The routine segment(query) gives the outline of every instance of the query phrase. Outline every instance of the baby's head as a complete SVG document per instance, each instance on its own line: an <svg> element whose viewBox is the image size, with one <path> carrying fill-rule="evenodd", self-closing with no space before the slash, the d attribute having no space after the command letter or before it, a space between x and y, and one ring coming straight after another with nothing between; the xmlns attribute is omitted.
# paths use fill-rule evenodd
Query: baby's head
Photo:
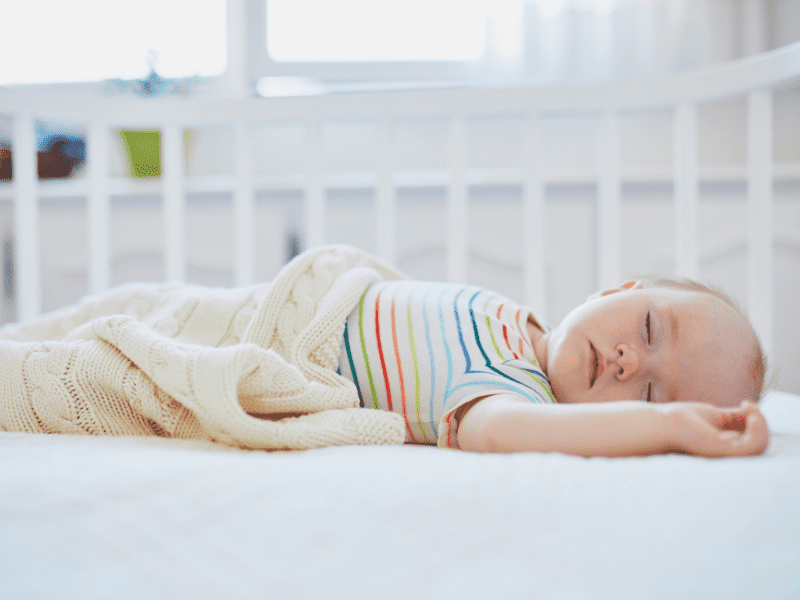
<svg viewBox="0 0 800 600"><path fill-rule="evenodd" d="M737 406L744 400L757 401L761 394L766 367L759 341L748 319L729 297L718 291L689 280L646 278L627 282L619 287L599 292L568 314L559 326L552 330L546 340L546 356L542 361L558 402L595 402L641 399L660 403L678 401L703 402L720 406Z"/></svg>

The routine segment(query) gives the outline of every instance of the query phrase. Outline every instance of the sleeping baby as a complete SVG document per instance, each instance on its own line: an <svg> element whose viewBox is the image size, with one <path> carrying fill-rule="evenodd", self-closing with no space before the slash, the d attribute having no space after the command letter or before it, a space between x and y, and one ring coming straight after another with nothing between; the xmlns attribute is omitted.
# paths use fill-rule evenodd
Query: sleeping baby
<svg viewBox="0 0 800 600"><path fill-rule="evenodd" d="M660 279L630 281L592 296L552 329L545 328L529 310L493 292L473 286L410 281L375 258L348 246L309 249L286 265L272 282L238 289L206 288L183 283L127 285L83 300L77 305L0 329L0 430L103 435L152 435L213 441L251 449L307 449L336 444L421 443L481 452L554 451L586 456L622 456L680 452L712 457L759 454L767 448L769 433L757 405L766 371L759 342L747 319L725 295L692 282Z"/></svg>
<svg viewBox="0 0 800 600"><path fill-rule="evenodd" d="M361 407L398 412L406 423L406 441L483 452L556 451L585 456L623 456L678 452L714 457L760 454L768 447L768 428L756 404L764 382L765 363L758 339L747 319L725 294L688 280L641 279L599 292L577 307L554 330L543 327L529 310L495 293L477 287L407 281L381 282L369 287L347 319L338 371L357 386Z"/></svg>

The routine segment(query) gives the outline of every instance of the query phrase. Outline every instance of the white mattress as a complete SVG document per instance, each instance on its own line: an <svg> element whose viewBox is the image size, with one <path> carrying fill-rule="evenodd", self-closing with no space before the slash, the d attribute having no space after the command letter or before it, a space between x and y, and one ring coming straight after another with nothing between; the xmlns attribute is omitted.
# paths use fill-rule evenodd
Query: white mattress
<svg viewBox="0 0 800 600"><path fill-rule="evenodd" d="M57 598L499 598L726 598L800 598L800 397L774 393L763 402L774 437L766 454L758 458L710 460L676 455L622 459L583 459L556 454L478 455L425 447L343 447L296 453L244 452L211 445L147 438L106 438L0 433L0 599Z"/></svg>

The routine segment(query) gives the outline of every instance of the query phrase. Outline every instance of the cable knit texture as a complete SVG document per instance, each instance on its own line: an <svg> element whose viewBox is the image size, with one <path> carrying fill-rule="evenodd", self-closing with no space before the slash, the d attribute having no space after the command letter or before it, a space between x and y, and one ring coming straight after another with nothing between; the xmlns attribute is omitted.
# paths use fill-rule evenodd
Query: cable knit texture
<svg viewBox="0 0 800 600"><path fill-rule="evenodd" d="M109 435L148 435L209 440L252 449L307 449L331 445L403 443L404 425L401 417L388 412L356 408L359 399L354 384L335 373L345 320L368 285L381 279L397 279L403 276L370 256L347 246L330 246L306 251L286 266L273 282L240 289L214 289L186 284L141 284L117 288L103 295L85 298L79 305L0 330L0 429L33 432ZM257 417L277 413L305 413L275 421Z"/></svg>

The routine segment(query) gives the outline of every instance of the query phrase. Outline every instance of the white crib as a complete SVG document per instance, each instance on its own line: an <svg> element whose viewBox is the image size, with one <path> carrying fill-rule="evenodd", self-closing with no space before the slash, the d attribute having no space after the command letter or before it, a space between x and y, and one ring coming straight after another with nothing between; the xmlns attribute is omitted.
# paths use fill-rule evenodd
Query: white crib
<svg viewBox="0 0 800 600"><path fill-rule="evenodd" d="M745 180L747 192L747 308L767 351L773 349L773 138L772 89L800 77L800 43L752 58L659 79L586 86L474 89L448 89L363 93L291 98L260 98L223 100L100 98L84 100L46 98L36 93L0 89L0 113L13 117L14 182L0 184L0 199L13 199L17 319L28 319L42 311L39 198L49 196L86 196L89 239L88 292L99 292L111 286L110 197L115 194L142 191L162 195L165 279L186 280L186 192L231 192L235 250L234 284L247 285L256 279L254 213L256 191L278 188L303 190L305 246L315 246L327 240L325 212L326 190L331 187L364 187L374 189L376 251L389 262L397 261L397 190L400 186L433 184L446 187L446 277L453 281L467 281L469 185L484 184L522 186L521 220L524 224L522 260L523 300L545 316L549 282L544 258L546 239L545 185L555 177L542 167L541 125L552 116L578 115L597 120L597 169L572 173L568 179L597 184L596 231L596 284L609 287L622 279L622 185L627 177L670 183L673 197L673 261L675 274L698 277L698 106L724 97L745 96L747 105L747 152ZM670 110L672 114L672 168L630 175L623 172L620 161L620 115L650 109ZM37 176L34 124L37 119L74 123L87 133L87 177L40 185ZM162 130L162 178L147 182L109 176L109 132L123 128ZM512 168L470 168L466 154L467 125L472 118L489 116L513 118L521 129L518 160ZM326 173L321 154L323 127L336 122L361 122L374 126L376 156L371 171ZM254 127L301 123L307 133L303 172L261 176L254 172ZM411 121L434 117L445 123L447 157L445 169L410 170L399 167L393 159L392 133ZM222 127L235 129L233 175L185 176L183 131L200 127ZM782 164L782 175L797 179L800 164Z"/></svg>

